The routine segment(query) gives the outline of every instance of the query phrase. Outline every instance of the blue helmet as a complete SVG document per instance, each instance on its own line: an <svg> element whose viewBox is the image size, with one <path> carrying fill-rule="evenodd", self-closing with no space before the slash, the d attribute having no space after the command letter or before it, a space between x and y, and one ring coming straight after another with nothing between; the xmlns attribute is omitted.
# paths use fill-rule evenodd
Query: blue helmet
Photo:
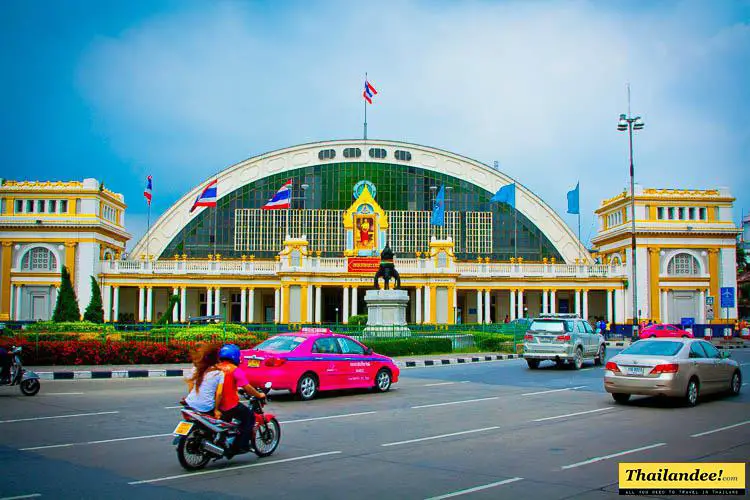
<svg viewBox="0 0 750 500"><path fill-rule="evenodd" d="M240 349L237 345L233 344L227 344L222 346L219 352L219 359L231 361L234 365L239 365L240 361Z"/></svg>

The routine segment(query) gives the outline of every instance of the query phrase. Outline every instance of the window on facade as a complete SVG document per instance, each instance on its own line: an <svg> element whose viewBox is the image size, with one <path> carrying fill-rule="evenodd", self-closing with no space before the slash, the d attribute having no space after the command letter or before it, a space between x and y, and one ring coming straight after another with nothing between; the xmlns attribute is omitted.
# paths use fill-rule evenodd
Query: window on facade
<svg viewBox="0 0 750 500"><path fill-rule="evenodd" d="M689 220L695 220L696 218L696 212L695 207L690 207L688 210L688 216Z"/></svg>
<svg viewBox="0 0 750 500"><path fill-rule="evenodd" d="M371 148L369 151L369 155L371 158L382 159L386 157L386 150L381 148Z"/></svg>
<svg viewBox="0 0 750 500"><path fill-rule="evenodd" d="M36 247L27 252L23 257L21 267L25 271L52 271L56 270L57 264L54 254L46 248L40 247Z"/></svg>
<svg viewBox="0 0 750 500"><path fill-rule="evenodd" d="M344 157L347 158L357 158L361 157L361 149L359 148L345 148L343 152Z"/></svg>
<svg viewBox="0 0 750 500"><path fill-rule="evenodd" d="M291 266L296 267L300 267L301 265L301 254L299 250L295 250L291 252Z"/></svg>
<svg viewBox="0 0 750 500"><path fill-rule="evenodd" d="M447 267L447 256L445 252L441 252L438 254L437 261L437 267L439 268L443 268Z"/></svg>
<svg viewBox="0 0 750 500"><path fill-rule="evenodd" d="M34 211L34 200L26 200L26 213L33 213Z"/></svg>
<svg viewBox="0 0 750 500"><path fill-rule="evenodd" d="M657 207L657 219L662 220L664 219L665 211L664 207Z"/></svg>
<svg viewBox="0 0 750 500"><path fill-rule="evenodd" d="M394 155L397 160L404 161L411 161L412 157L411 153L409 151L397 150L396 150L394 154Z"/></svg>
<svg viewBox="0 0 750 500"><path fill-rule="evenodd" d="M60 212L63 213L67 213L68 211L68 201L66 200L61 200L60 203Z"/></svg>
<svg viewBox="0 0 750 500"><path fill-rule="evenodd" d="M23 213L23 200L15 200L15 213Z"/></svg>
<svg viewBox="0 0 750 500"><path fill-rule="evenodd" d="M688 275L699 275L699 267L697 259L691 255L686 253L680 253L673 257L668 266L668 274L681 276Z"/></svg>
<svg viewBox="0 0 750 500"><path fill-rule="evenodd" d="M37 200L37 211L40 213L45 213L46 209L46 200Z"/></svg>
<svg viewBox="0 0 750 500"><path fill-rule="evenodd" d="M326 150L321 150L319 153L319 159L322 160L327 160L334 159L336 154L334 149L324 149Z"/></svg>
<svg viewBox="0 0 750 500"><path fill-rule="evenodd" d="M679 220L685 220L685 208L683 207L679 207L678 210L678 216Z"/></svg>
<svg viewBox="0 0 750 500"><path fill-rule="evenodd" d="M704 207L703 207L699 209L699 219L702 220L706 220L707 218L707 209Z"/></svg>
<svg viewBox="0 0 750 500"><path fill-rule="evenodd" d="M675 208L673 207L669 207L668 210L668 219L670 220L674 220L675 218Z"/></svg>
<svg viewBox="0 0 750 500"><path fill-rule="evenodd" d="M57 200L49 200L49 213L56 213L57 211Z"/></svg>

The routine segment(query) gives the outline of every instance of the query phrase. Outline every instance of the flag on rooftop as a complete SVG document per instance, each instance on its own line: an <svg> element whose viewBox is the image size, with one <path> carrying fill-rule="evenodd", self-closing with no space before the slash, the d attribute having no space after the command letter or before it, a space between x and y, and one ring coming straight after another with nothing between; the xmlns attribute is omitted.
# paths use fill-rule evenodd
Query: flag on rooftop
<svg viewBox="0 0 750 500"><path fill-rule="evenodd" d="M505 203L511 207L515 208L515 183L502 186L490 200L490 202L494 202Z"/></svg>
<svg viewBox="0 0 750 500"><path fill-rule="evenodd" d="M217 201L217 184L218 180L214 179L205 187L199 196L198 196L190 210L191 214L197 207L216 207Z"/></svg>
<svg viewBox="0 0 750 500"><path fill-rule="evenodd" d="M372 104L372 97L378 93L374 87L370 84L368 80L366 78L365 82L363 94L364 99L370 104Z"/></svg>
<svg viewBox="0 0 750 500"><path fill-rule="evenodd" d="M148 174L147 179L146 188L144 189L144 193L143 193L148 205L150 206L151 205L152 197L152 176Z"/></svg>
<svg viewBox="0 0 750 500"><path fill-rule="evenodd" d="M291 208L291 199L292 179L283 184L270 200L261 208L265 210L282 209L287 209Z"/></svg>
<svg viewBox="0 0 750 500"><path fill-rule="evenodd" d="M577 183L576 188L568 192L567 195L568 206L567 213L572 214L580 214L579 199L579 183Z"/></svg>

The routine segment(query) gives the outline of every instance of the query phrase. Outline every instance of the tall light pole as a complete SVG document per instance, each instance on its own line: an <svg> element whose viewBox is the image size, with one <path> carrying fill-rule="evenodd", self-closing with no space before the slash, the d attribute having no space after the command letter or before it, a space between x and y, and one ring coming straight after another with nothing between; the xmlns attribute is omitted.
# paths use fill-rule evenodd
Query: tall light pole
<svg viewBox="0 0 750 500"><path fill-rule="evenodd" d="M633 117L628 109L628 114L621 114L618 121L617 130L622 132L627 131L629 136L630 183L631 187L631 211L632 235L631 241L632 255L632 279L633 301L633 322L634 330L638 325L638 320L639 314L637 296L637 268L636 245L635 201L634 181L633 144L633 131L643 129L644 124L640 116ZM628 85L628 108L630 107L630 90Z"/></svg>

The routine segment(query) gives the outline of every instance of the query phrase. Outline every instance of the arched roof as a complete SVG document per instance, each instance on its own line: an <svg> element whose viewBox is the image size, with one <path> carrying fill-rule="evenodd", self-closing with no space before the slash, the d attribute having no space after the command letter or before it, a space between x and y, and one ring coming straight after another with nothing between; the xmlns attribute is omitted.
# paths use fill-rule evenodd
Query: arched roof
<svg viewBox="0 0 750 500"><path fill-rule="evenodd" d="M556 212L531 191L510 177L480 162L447 151L420 145L395 141L379 140L339 140L305 144L282 149L259 155L230 166L218 174L218 194L220 198L243 186L271 175L333 161L341 163L352 162L361 162L362 158L344 158L343 149L350 147L361 147L364 156L371 147L378 147L387 150L386 158L380 159L366 157L367 162L412 166L459 178L478 186L493 194L502 186L511 183L516 182L516 208L541 230L567 262L571 263L583 255L590 261L590 254ZM194 201L209 180L205 180L187 193L163 214L155 223L150 230L136 245L131 253L131 259L145 253L147 239L150 254L160 255L169 243L188 222L206 208L198 208L192 213L188 212ZM336 160L320 160L317 155L321 149L335 149ZM408 150L412 156L411 161L398 161L393 153L397 150Z"/></svg>

